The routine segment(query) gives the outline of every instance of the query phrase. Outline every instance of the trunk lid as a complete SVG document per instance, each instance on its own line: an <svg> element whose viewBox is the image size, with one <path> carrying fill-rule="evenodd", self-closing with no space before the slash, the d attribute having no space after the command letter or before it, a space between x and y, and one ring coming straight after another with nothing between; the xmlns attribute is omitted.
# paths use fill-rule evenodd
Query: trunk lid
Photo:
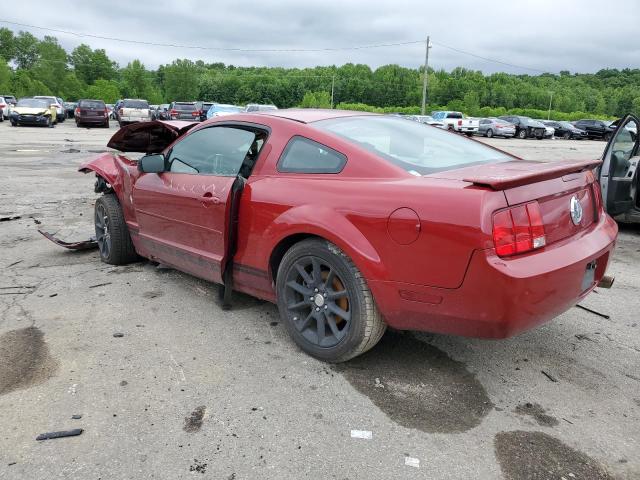
<svg viewBox="0 0 640 480"><path fill-rule="evenodd" d="M592 170L601 164L601 160L543 162L519 160L506 162L476 166L434 174L430 176L468 182L475 186L503 191L507 203L510 207L534 201L538 202L544 226L547 245L571 236L587 228L598 219L599 199L595 189L599 188Z"/></svg>

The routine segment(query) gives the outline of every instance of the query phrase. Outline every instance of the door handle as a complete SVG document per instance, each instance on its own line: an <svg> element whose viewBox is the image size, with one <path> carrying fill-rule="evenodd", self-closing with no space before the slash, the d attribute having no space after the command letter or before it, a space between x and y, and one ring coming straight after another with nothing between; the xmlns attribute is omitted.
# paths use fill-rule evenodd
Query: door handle
<svg viewBox="0 0 640 480"><path fill-rule="evenodd" d="M215 205L217 205L221 203L220 199L212 194L211 192L207 192L203 194L202 198L202 202L204 206Z"/></svg>

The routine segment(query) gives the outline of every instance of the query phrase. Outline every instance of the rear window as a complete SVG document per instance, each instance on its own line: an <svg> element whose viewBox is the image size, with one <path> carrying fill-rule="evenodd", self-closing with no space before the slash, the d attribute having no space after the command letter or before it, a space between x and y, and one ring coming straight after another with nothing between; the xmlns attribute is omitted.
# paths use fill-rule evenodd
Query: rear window
<svg viewBox="0 0 640 480"><path fill-rule="evenodd" d="M195 104L191 103L175 103L174 105L174 109L184 111L195 111L197 108Z"/></svg>
<svg viewBox="0 0 640 480"><path fill-rule="evenodd" d="M467 139L427 125L387 116L353 116L319 121L312 124L317 127L335 134L371 152L414 175L423 175L475 165L501 162L513 160L512 157L475 141Z"/></svg>
<svg viewBox="0 0 640 480"><path fill-rule="evenodd" d="M454 119L462 119L463 117L462 113L458 112L450 112L447 114L447 118Z"/></svg>
<svg viewBox="0 0 640 480"><path fill-rule="evenodd" d="M103 101L85 100L81 100L78 104L79 107L84 108L103 109L107 108Z"/></svg>
<svg viewBox="0 0 640 480"><path fill-rule="evenodd" d="M124 108L149 109L149 105L147 101L145 100L125 100L122 105L123 109Z"/></svg>

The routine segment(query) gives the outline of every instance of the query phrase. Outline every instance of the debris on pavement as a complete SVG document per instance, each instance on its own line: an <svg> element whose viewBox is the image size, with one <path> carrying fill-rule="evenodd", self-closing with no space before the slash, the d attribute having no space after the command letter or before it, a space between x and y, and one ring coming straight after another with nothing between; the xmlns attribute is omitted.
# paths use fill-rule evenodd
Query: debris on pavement
<svg viewBox="0 0 640 480"><path fill-rule="evenodd" d="M72 429L72 430L52 432L44 433L37 436L35 440L39 441L67 437L81 435L84 429Z"/></svg>
<svg viewBox="0 0 640 480"><path fill-rule="evenodd" d="M91 285L87 288L96 288L109 285L113 282L106 282L104 283L103 283Z"/></svg>
<svg viewBox="0 0 640 480"><path fill-rule="evenodd" d="M601 317L602 318L606 319L610 319L610 316L596 311L586 307L582 305L577 304L576 307L588 312L596 315Z"/></svg>
<svg viewBox="0 0 640 480"><path fill-rule="evenodd" d="M374 387L377 388L385 388L383 384L381 383L380 379L376 377L375 379L375 383Z"/></svg>
<svg viewBox="0 0 640 480"><path fill-rule="evenodd" d="M6 222L21 219L21 216L19 215L14 215L10 216L0 217L0 222Z"/></svg>
<svg viewBox="0 0 640 480"><path fill-rule="evenodd" d="M410 466L415 468L419 468L420 466L420 460L417 458L410 457L406 456L404 460L405 467L406 466Z"/></svg>
<svg viewBox="0 0 640 480"><path fill-rule="evenodd" d="M119 332L115 332L114 334L113 332L113 337L117 338L121 338L124 337L124 333Z"/></svg>
<svg viewBox="0 0 640 480"><path fill-rule="evenodd" d="M75 414L70 417L75 420L83 418L81 417L83 416L79 414Z"/></svg>
<svg viewBox="0 0 640 480"><path fill-rule="evenodd" d="M23 260L19 260L17 261L12 263L6 266L8 267L5 268L10 268L22 262L23 262Z"/></svg>
<svg viewBox="0 0 640 480"><path fill-rule="evenodd" d="M87 240L74 242L66 242L61 240L57 238L52 234L48 232L38 229L38 232L51 241L57 245L71 250L80 251L93 249L98 248L98 244L96 238L93 236Z"/></svg>
<svg viewBox="0 0 640 480"><path fill-rule="evenodd" d="M372 439L372 433L371 431L357 430L351 430L351 438L368 439Z"/></svg>
<svg viewBox="0 0 640 480"><path fill-rule="evenodd" d="M556 378L547 372L546 372L543 370L540 372L547 377L551 382L557 383L558 381Z"/></svg>

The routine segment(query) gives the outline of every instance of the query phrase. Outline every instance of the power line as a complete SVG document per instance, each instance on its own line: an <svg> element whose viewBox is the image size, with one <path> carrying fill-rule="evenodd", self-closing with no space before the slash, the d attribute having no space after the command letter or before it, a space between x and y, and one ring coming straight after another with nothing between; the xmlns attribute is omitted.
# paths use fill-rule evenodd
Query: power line
<svg viewBox="0 0 640 480"><path fill-rule="evenodd" d="M8 21L4 20L0 20L1 23L29 28L34 28L53 32L66 34L80 37L84 37L144 45L177 48L232 52L260 52L264 53L269 52L308 52L339 51L356 50L388 47L408 45L422 43L423 40L365 45L355 46L334 47L312 48L251 48L229 47L218 47L152 42L139 40L127 39L91 34L76 32L40 26Z"/></svg>
<svg viewBox="0 0 640 480"><path fill-rule="evenodd" d="M32 28L79 37L92 38L134 44L163 47L228 52L263 53L290 53L348 51L423 44L425 40L412 40L401 42L382 43L356 46L325 47L319 48L251 48L229 47L214 47L208 46L153 42L140 40L119 38L115 37L78 32L4 20L0 20L0 23L28 28ZM493 63L539 73L549 73L549 71L516 64L484 56L432 40L431 43L452 51Z"/></svg>
<svg viewBox="0 0 640 480"><path fill-rule="evenodd" d="M432 43L441 47L460 53L480 59L490 62L503 65L526 70L532 71L540 73L551 73L548 71L514 64L503 61L482 56L447 45L440 43L441 42L432 41Z"/></svg>

